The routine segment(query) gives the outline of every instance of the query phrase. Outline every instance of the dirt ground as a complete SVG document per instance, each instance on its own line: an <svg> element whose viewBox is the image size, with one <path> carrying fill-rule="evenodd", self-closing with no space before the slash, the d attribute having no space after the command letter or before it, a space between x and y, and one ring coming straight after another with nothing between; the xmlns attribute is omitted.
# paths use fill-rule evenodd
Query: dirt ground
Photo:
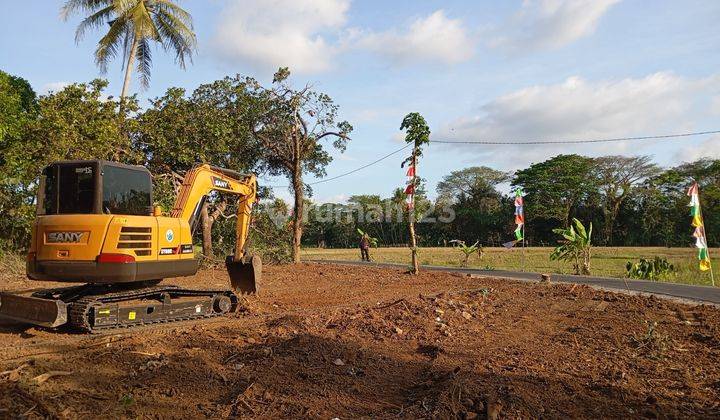
<svg viewBox="0 0 720 420"><path fill-rule="evenodd" d="M368 417L447 418L527 418L592 417L707 418L720 416L720 310L714 307L684 305L660 299L597 291L583 286L533 284L433 272L414 277L392 269L307 264L266 267L260 296L244 300L241 313L201 322L138 328L111 334L87 335L10 325L0 326L0 417L103 418L293 417L346 418ZM171 282L197 286L228 284L224 272L206 270L192 278ZM2 284L0 288L14 290L35 288L39 285L20 279Z"/></svg>

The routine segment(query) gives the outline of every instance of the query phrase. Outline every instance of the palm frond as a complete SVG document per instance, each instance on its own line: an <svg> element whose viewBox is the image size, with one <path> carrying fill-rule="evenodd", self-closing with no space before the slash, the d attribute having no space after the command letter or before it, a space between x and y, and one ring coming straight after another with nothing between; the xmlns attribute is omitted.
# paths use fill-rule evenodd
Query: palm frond
<svg viewBox="0 0 720 420"><path fill-rule="evenodd" d="M114 10L113 6L108 6L94 13L81 21L76 30L75 38L75 42L78 43L82 40L86 31L100 27L102 25L111 21L114 14Z"/></svg>
<svg viewBox="0 0 720 420"><path fill-rule="evenodd" d="M136 55L138 75L142 86L146 89L149 85L152 61L150 46L147 39L139 39L138 42Z"/></svg>
<svg viewBox="0 0 720 420"><path fill-rule="evenodd" d="M95 52L95 61L102 73L106 73L108 62L116 56L120 45L124 40L124 36L127 32L128 28L128 23L126 17L118 17L112 24L107 34L100 39L98 46Z"/></svg>
<svg viewBox="0 0 720 420"><path fill-rule="evenodd" d="M131 20L135 35L139 39L144 39L149 38L156 41L161 42L160 36L150 13L146 6L144 1L137 1L134 7L128 10L127 14Z"/></svg>
<svg viewBox="0 0 720 420"><path fill-rule="evenodd" d="M69 0L60 8L60 18L63 20L67 20L71 16L81 11L89 11L93 12L100 8L112 5L113 0Z"/></svg>
<svg viewBox="0 0 720 420"><path fill-rule="evenodd" d="M173 16L164 13L160 13L155 16L155 20L162 39L163 48L167 51L172 50L176 53L175 61L183 68L185 68L185 61L187 57L192 63L192 55L196 45L196 39L194 33L181 22L176 20Z"/></svg>
<svg viewBox="0 0 720 420"><path fill-rule="evenodd" d="M155 0L155 5L158 10L166 14L170 14L182 22L186 26L192 29L193 27L192 16L186 11L172 1L170 0Z"/></svg>

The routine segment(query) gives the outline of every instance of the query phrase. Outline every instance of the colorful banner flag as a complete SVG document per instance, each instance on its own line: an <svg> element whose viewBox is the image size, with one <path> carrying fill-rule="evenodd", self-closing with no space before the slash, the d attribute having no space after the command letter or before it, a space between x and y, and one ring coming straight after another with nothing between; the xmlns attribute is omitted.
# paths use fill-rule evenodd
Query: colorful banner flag
<svg viewBox="0 0 720 420"><path fill-rule="evenodd" d="M692 186L688 190L687 194L691 199L688 205L691 209L690 214L692 217L692 225L695 229L692 236L695 238L696 242L695 244L698 249L699 269L702 271L706 271L711 269L711 264L709 256L704 224L700 207L699 192L699 188L697 182L694 182Z"/></svg>
<svg viewBox="0 0 720 420"><path fill-rule="evenodd" d="M515 192L515 198L514 202L515 208L515 222L517 226L514 232L517 241L523 240L524 214L524 202L522 192L523 194L522 188L518 187Z"/></svg>
<svg viewBox="0 0 720 420"><path fill-rule="evenodd" d="M415 173L415 165L410 165L407 170L406 175L408 179L407 185L405 191L404 191L407 196L407 204L408 210L412 210L414 206L414 199L415 187L414 183Z"/></svg>

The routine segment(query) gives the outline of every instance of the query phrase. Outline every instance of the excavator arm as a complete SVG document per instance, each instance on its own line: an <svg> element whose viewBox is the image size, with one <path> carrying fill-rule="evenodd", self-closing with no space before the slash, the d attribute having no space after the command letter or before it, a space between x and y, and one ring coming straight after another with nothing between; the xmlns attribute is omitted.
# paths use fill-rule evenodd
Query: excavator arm
<svg viewBox="0 0 720 420"><path fill-rule="evenodd" d="M226 258L226 264L233 288L241 292L252 293L257 293L257 283L260 279L262 269L262 265L260 257L248 254L245 248L249 234L252 207L255 203L257 198L257 182L255 174L243 174L230 170L216 167L206 164L196 166L186 174L171 213L172 217L179 218L187 221L193 234L199 222L201 210L209 193L215 191L238 196L236 228L236 241L234 254Z"/></svg>

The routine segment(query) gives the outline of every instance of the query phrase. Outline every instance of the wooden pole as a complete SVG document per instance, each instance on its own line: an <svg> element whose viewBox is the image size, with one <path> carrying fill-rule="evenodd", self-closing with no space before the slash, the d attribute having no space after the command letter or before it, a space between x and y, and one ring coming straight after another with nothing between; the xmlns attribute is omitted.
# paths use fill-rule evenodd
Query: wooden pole
<svg viewBox="0 0 720 420"><path fill-rule="evenodd" d="M411 254L412 265L411 272L416 275L419 273L419 266L417 258L417 246L415 234L415 192L414 190L416 181L417 173L416 159L417 153L417 146L415 146L413 150L412 160L413 174L412 181L413 189L413 193L411 196L411 200L409 212L409 223Z"/></svg>
<svg viewBox="0 0 720 420"><path fill-rule="evenodd" d="M522 236L522 251L521 268L524 273L525 271L525 249L526 245L525 230L524 205L523 208L523 215Z"/></svg>

